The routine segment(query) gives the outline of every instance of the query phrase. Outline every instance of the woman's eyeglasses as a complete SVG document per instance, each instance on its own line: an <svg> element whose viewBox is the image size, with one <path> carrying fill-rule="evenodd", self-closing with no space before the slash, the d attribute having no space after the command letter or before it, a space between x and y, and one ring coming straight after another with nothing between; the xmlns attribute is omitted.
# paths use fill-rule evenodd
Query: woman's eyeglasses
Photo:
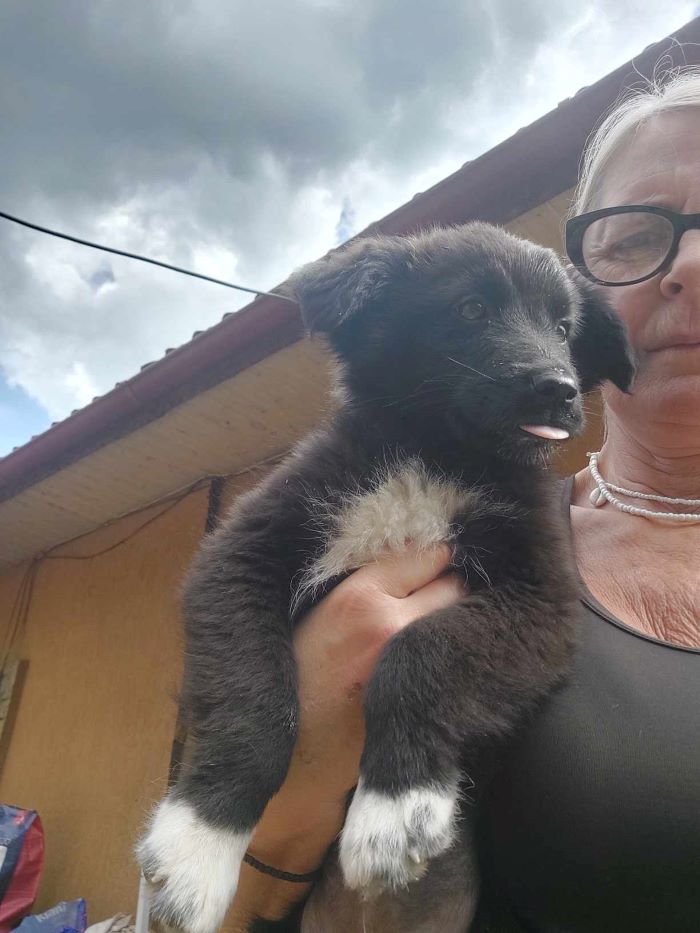
<svg viewBox="0 0 700 933"><path fill-rule="evenodd" d="M671 263L675 257L681 237L687 230L700 229L700 214L681 214L660 207L636 205L629 205L598 210L572 218L566 223L566 251L574 266L587 278L602 285L615 286L635 284L651 278Z"/></svg>

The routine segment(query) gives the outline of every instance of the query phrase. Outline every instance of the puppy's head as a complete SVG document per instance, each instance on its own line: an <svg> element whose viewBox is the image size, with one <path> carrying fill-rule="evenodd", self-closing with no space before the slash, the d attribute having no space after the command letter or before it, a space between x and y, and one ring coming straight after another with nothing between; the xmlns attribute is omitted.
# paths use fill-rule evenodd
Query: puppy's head
<svg viewBox="0 0 700 933"><path fill-rule="evenodd" d="M486 224L475 223L406 237L383 236L361 239L298 271L289 281L309 332L325 334L340 361L345 393L355 405L373 409L376 416L412 419L417 432L428 425L433 432L444 426L463 440L486 438L501 454L538 459L554 441L579 433L583 426L582 394L608 379L627 392L635 371L623 324L598 292L577 276L568 275L554 253Z"/></svg>

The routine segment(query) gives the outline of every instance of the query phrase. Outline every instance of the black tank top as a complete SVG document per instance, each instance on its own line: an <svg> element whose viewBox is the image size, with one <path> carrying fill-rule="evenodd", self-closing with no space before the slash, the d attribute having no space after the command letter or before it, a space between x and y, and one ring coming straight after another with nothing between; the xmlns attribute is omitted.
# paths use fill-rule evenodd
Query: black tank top
<svg viewBox="0 0 700 933"><path fill-rule="evenodd" d="M677 647L639 633L612 617L583 586L580 640L571 675L504 752L484 810L481 827L485 893L478 929L500 933L511 930L545 933L700 933L700 649ZM572 483L571 478L564 487L567 517Z"/></svg>

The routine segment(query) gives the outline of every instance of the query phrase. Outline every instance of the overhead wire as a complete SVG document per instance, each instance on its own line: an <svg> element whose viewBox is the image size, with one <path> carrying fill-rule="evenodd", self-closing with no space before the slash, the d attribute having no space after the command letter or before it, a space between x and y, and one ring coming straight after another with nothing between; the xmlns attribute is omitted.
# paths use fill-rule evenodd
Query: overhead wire
<svg viewBox="0 0 700 933"><path fill-rule="evenodd" d="M97 243L45 227L25 220L0 210L0 218L33 230L78 244L127 258L143 262L226 287L259 296L271 297L298 304L292 297L280 293L254 289L242 286L210 276L195 272L191 270L138 254Z"/></svg>

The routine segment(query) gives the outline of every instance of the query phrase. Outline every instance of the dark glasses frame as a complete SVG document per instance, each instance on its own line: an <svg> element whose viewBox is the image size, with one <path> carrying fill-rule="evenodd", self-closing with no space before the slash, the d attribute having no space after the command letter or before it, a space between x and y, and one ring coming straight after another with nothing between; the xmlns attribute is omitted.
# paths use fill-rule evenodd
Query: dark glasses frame
<svg viewBox="0 0 700 933"><path fill-rule="evenodd" d="M617 287L636 284L651 279L674 260L677 253L681 237L689 230L696 229L700 230L700 213L688 214L679 213L660 207L649 205L626 205L601 209L579 215L568 220L566 224L566 251L569 258L578 271L592 282L609 287ZM594 222L604 217L623 213L647 213L663 217L670 222L673 228L673 238L667 254L654 270L641 277L622 282L613 282L599 279L588 269L583 256L583 240L586 230Z"/></svg>

